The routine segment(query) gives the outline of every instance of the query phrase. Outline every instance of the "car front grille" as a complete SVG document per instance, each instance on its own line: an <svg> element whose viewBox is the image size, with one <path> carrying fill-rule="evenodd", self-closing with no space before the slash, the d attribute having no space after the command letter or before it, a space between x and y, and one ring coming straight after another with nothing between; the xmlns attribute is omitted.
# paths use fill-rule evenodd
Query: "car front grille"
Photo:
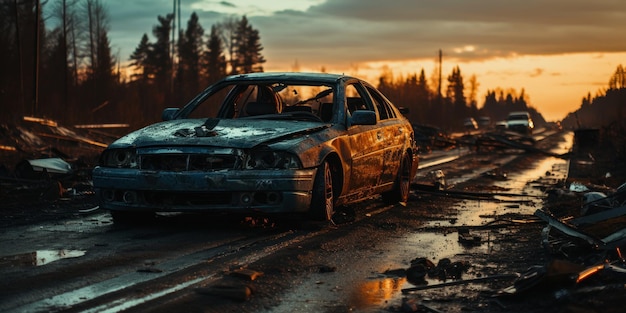
<svg viewBox="0 0 626 313"><path fill-rule="evenodd" d="M151 154L147 155L141 155L139 164L141 169L148 170L179 171L214 171L226 169L234 169L237 163L237 157L233 155L217 155L195 154Z"/></svg>

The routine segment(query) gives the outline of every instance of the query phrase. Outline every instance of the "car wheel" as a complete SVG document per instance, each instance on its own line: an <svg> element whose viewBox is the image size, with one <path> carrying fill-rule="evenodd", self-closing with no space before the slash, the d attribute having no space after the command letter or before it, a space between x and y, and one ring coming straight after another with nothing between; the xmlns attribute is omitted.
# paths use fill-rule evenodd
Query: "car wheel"
<svg viewBox="0 0 626 313"><path fill-rule="evenodd" d="M154 219L155 215L151 212L133 212L119 211L112 210L110 213L114 223L117 224L139 224L146 223Z"/></svg>
<svg viewBox="0 0 626 313"><path fill-rule="evenodd" d="M411 176L410 178L411 166L411 161L408 155L407 155L402 159L394 187L391 191L386 192L382 194L383 200L385 202L388 204L392 204L399 203L405 205L408 200L410 192Z"/></svg>
<svg viewBox="0 0 626 313"><path fill-rule="evenodd" d="M333 182L331 166L328 161L325 161L319 168L316 174L313 189L310 211L312 218L316 220L322 220L327 221L331 219L334 213L334 201Z"/></svg>

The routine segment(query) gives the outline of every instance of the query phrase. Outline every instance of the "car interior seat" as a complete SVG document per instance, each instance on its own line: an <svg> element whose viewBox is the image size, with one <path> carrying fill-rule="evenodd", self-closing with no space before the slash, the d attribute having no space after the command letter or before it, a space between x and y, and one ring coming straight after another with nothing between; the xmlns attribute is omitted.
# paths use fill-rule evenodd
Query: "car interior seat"
<svg viewBox="0 0 626 313"><path fill-rule="evenodd" d="M357 110L365 109L366 108L362 99L363 98L357 97L347 97L347 104L349 112L352 113Z"/></svg>
<svg viewBox="0 0 626 313"><path fill-rule="evenodd" d="M333 103L321 103L320 106L320 118L325 122L329 122L332 120L333 114Z"/></svg>
<svg viewBox="0 0 626 313"><path fill-rule="evenodd" d="M278 113L277 108L275 103L269 102L249 102L245 107L245 111L247 116L255 116L269 114L276 114Z"/></svg>

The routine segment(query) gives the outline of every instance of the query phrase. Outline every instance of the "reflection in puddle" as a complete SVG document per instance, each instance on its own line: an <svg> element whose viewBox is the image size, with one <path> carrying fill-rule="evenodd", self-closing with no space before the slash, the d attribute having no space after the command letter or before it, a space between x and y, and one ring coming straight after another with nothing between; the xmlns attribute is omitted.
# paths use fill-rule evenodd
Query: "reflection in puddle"
<svg viewBox="0 0 626 313"><path fill-rule="evenodd" d="M462 254L488 254L494 247L492 236L506 234L507 228L499 229L498 232L471 230L470 235L480 237L474 245L464 245L459 242L458 228L465 226L479 226L491 222L508 213L530 215L541 205L545 187L567 178L568 164L566 160L554 157L538 157L535 162L515 173L509 173L507 180L494 182L495 186L516 196L498 196L496 201L462 200L455 205L458 213L454 218L445 218L425 223L423 229L439 229L435 232L421 231L401 237L399 244L404 247L411 247L404 249L394 249L384 256L389 262L381 262L393 269L407 269L411 260L420 257L427 258L435 263L444 258L450 258L453 262L455 257ZM415 287L404 277L390 277L382 275L359 283L350 296L350 303L361 310L379 308L381 304L401 302L401 289ZM562 154L571 149L572 137L569 133L560 145L551 149L551 153ZM468 180L479 176L491 168L481 167L470 175L464 175L463 179ZM443 282L435 278L426 277L425 284L434 285ZM517 156L512 156L502 163L512 160ZM462 180L451 182L457 184ZM385 272L384 268L379 273Z"/></svg>
<svg viewBox="0 0 626 313"><path fill-rule="evenodd" d="M403 277L394 277L392 278L385 278L366 281L358 284L351 296L351 304L358 308L364 308L372 306L376 306L397 296L403 287L407 279Z"/></svg>
<svg viewBox="0 0 626 313"><path fill-rule="evenodd" d="M405 269L410 268L410 261L423 256L437 264L439 260L446 258L454 260L454 256L465 253L482 253L487 254L490 247L490 241L488 237L483 238L482 243L472 246L463 245L459 241L457 232L448 233L424 231L403 236L399 239L401 245L410 248L404 249L395 249L388 252L384 257L389 262L383 262L388 268L379 269L379 277L370 278L357 283L350 296L350 304L359 309L377 308L382 304L400 301L402 296L401 289L415 287L402 274L392 277L382 274L388 270ZM426 276L424 283L428 285L442 283L439 279Z"/></svg>
<svg viewBox="0 0 626 313"><path fill-rule="evenodd" d="M4 257L0 258L0 267L9 266L42 266L61 259L81 257L85 255L86 251L82 250L67 250L64 249L60 250L39 250L34 252Z"/></svg>

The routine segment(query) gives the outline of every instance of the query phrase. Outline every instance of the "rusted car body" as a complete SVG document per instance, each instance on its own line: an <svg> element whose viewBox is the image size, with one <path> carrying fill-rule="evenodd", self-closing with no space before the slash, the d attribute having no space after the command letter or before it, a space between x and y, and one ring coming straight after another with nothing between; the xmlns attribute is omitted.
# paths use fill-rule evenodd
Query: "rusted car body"
<svg viewBox="0 0 626 313"><path fill-rule="evenodd" d="M410 185L418 166L417 148L410 123L388 99L365 81L344 75L313 73L253 73L228 77L207 88L182 108L168 108L163 111L163 121L133 132L115 141L102 153L99 165L93 171L93 183L103 208L110 210L115 220L134 218L141 214L159 212L303 213L314 219L331 219L336 206L349 204L377 194L382 194L384 200L391 203L407 201Z"/></svg>

